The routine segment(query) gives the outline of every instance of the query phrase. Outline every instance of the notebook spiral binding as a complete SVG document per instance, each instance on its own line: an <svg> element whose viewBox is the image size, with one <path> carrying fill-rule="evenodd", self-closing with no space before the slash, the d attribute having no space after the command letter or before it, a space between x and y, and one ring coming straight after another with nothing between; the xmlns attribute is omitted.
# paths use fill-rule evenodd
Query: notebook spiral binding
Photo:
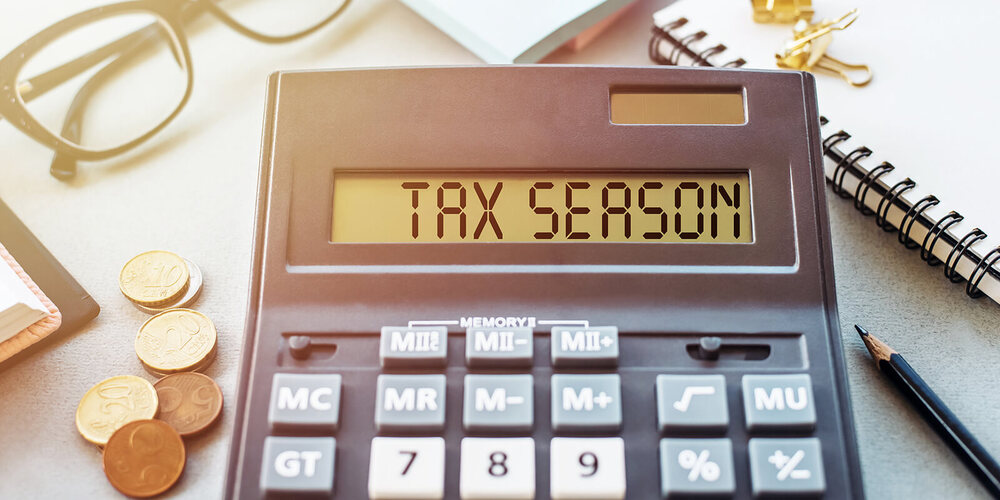
<svg viewBox="0 0 1000 500"><path fill-rule="evenodd" d="M851 138L851 133L841 130L824 137L822 141L823 156L837 163L828 182L833 192L842 198L853 199L853 206L865 216L874 216L874 223L885 232L898 231L898 241L908 249L920 249L920 257L931 266L944 265L944 276L955 284L966 280L965 293L974 299L985 295L978 287L987 274L1000 280L1000 273L995 265L1000 263L1000 245L981 257L971 247L987 237L987 233L975 227L959 239L947 230L965 218L953 210L936 221L924 212L941 202L933 193L911 203L902 198L903 194L915 188L917 183L908 177L888 187L878 179L896 168L891 163L884 162L868 171L859 165L859 161L872 155L873 151L864 145L845 153L837 146ZM662 26L654 25L648 49L650 59L661 65L679 65L682 56L687 56L692 66L740 68L747 63L742 57L720 64L713 63L712 58L727 50L726 46L720 43L699 51L692 47L709 35L702 30L682 36L675 31L688 24L688 20L682 17ZM967 280L957 270L958 263L964 257L975 265ZM934 248L941 240L951 248L944 262L933 255ZM898 228L888 221L888 214L893 205L904 212ZM922 241L918 242L909 235L915 223L929 229ZM846 190L843 184L848 173L860 179L853 193ZM880 198L874 211L865 202L871 191ZM663 42L672 47L666 55L659 49ZM826 125L829 121L821 115L821 125Z"/></svg>

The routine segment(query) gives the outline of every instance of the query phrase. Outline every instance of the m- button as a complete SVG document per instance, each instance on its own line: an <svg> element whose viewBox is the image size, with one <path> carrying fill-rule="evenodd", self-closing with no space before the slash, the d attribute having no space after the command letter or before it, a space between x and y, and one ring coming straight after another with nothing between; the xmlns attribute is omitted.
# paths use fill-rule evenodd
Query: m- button
<svg viewBox="0 0 1000 500"><path fill-rule="evenodd" d="M596 327L557 327L552 328L551 341L552 365L558 368L574 367L579 368L606 367L614 367L618 365L619 352L618 331L617 327L612 326Z"/></svg>
<svg viewBox="0 0 1000 500"><path fill-rule="evenodd" d="M424 327L383 327L381 333L379 357L383 368L442 367L446 366L447 352L447 326L426 326Z"/></svg>
<svg viewBox="0 0 1000 500"><path fill-rule="evenodd" d="M466 361L468 366L474 368L494 368L531 367L533 359L533 333L531 328L468 328L466 336Z"/></svg>
<svg viewBox="0 0 1000 500"><path fill-rule="evenodd" d="M338 427L342 379L340 374L306 374L278 373L273 376L268 421L273 429L278 429L290 427L307 428L330 431L336 431Z"/></svg>
<svg viewBox="0 0 1000 500"><path fill-rule="evenodd" d="M742 380L744 406L747 428L752 431L763 429L801 429L810 430L814 428L816 423L816 413L813 398L811 379L808 374L789 374L787 375L745 375Z"/></svg>

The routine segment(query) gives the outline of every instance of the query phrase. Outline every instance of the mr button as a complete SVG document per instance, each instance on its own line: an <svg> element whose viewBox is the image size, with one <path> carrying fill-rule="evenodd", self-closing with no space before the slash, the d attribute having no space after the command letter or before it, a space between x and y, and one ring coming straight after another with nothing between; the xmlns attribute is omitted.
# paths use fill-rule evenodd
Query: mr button
<svg viewBox="0 0 1000 500"><path fill-rule="evenodd" d="M446 379L445 375L379 375L377 379L377 399L375 413L375 424L380 432L408 432L439 431L444 429L445 419L445 399Z"/></svg>
<svg viewBox="0 0 1000 500"><path fill-rule="evenodd" d="M617 327L611 326L603 327L553 327L551 337L552 364L558 368L572 367L577 368L610 367L618 366L619 351Z"/></svg>
<svg viewBox="0 0 1000 500"><path fill-rule="evenodd" d="M287 428L292 427L336 431L338 427L342 377L338 374L304 374L278 373L273 376L268 422L273 429Z"/></svg>
<svg viewBox="0 0 1000 500"><path fill-rule="evenodd" d="M447 327L441 326L431 326L429 327L383 327L381 332L379 356L382 367L391 368L446 367L447 349Z"/></svg>
<svg viewBox="0 0 1000 500"><path fill-rule="evenodd" d="M788 375L744 375L742 381L744 406L747 428L752 431L764 429L799 429L810 430L814 428L816 423L816 413L814 404L810 377L806 374L790 374Z"/></svg>

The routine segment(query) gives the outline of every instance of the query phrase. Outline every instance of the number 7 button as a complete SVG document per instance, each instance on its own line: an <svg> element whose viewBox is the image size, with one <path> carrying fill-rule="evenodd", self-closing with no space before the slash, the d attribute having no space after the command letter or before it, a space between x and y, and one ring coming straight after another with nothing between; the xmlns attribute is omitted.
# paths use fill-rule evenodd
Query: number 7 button
<svg viewBox="0 0 1000 500"><path fill-rule="evenodd" d="M373 500L393 500L397 499L436 500L444 497L445 453L444 439L439 437L413 438L376 437L372 441L369 473L368 492L369 498Z"/></svg>

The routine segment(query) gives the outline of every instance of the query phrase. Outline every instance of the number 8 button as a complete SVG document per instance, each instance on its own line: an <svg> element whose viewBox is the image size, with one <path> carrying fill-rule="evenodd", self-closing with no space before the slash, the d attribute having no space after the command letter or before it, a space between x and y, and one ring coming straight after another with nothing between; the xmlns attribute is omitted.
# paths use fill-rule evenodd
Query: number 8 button
<svg viewBox="0 0 1000 500"><path fill-rule="evenodd" d="M622 438L553 438L551 442L550 496L553 500L586 499L597 499L620 500L625 498L626 486L624 443Z"/></svg>
<svg viewBox="0 0 1000 500"><path fill-rule="evenodd" d="M530 438L464 438L461 443L460 486L460 494L463 500L484 499L533 499L535 495L535 453L534 440Z"/></svg>

